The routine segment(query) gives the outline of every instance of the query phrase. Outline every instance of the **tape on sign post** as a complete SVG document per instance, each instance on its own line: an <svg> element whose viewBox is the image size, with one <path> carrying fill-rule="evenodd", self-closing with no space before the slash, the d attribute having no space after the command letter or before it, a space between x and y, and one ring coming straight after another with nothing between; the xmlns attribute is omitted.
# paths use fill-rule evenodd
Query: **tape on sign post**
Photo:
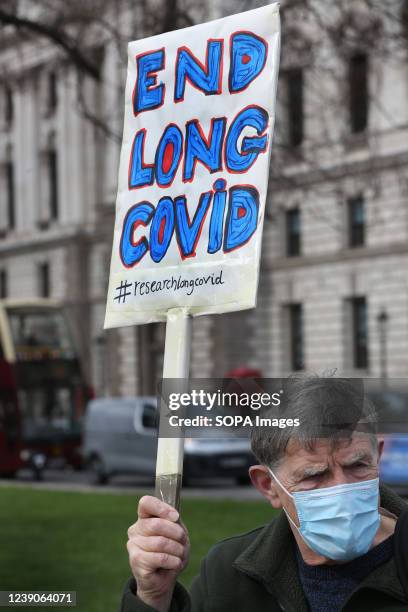
<svg viewBox="0 0 408 612"><path fill-rule="evenodd" d="M180 504L180 494L182 481L184 450L184 438L180 433L180 437L165 438L160 435L160 424L159 426L159 433L156 466L156 483L155 492L157 497L179 510ZM172 378L188 379L191 341L192 318L184 309L173 309L168 312L167 318L163 374L164 379ZM168 417L167 413L168 409L161 398L160 413L160 423L167 423Z"/></svg>

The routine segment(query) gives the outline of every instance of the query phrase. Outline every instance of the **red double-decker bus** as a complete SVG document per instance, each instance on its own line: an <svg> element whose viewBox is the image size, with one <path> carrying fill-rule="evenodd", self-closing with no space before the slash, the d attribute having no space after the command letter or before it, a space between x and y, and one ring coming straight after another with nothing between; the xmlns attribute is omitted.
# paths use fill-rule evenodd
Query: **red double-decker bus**
<svg viewBox="0 0 408 612"><path fill-rule="evenodd" d="M92 396L92 392L85 379L63 304L49 299L15 300L0 300L0 474L11 475L24 465L31 465L39 476L46 465L62 466L68 464L76 468L82 466L79 448L81 441L81 425L87 402Z"/></svg>

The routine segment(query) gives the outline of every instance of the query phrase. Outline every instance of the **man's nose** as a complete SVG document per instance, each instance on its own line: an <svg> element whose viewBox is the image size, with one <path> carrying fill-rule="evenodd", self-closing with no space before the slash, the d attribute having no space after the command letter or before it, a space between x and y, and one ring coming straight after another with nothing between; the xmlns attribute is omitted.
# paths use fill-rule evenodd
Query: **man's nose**
<svg viewBox="0 0 408 612"><path fill-rule="evenodd" d="M333 486L345 484L349 483L350 481L346 472L341 466L333 466L332 471L332 477L329 486Z"/></svg>

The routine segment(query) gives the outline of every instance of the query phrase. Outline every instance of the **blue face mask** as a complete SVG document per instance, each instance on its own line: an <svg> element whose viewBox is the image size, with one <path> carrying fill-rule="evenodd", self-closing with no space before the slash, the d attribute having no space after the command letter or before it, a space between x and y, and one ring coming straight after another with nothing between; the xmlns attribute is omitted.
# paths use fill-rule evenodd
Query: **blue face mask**
<svg viewBox="0 0 408 612"><path fill-rule="evenodd" d="M297 530L307 545L315 552L333 560L342 561L348 561L365 554L370 548L380 524L380 517L378 508L379 492L379 479L340 485L319 489L289 493L276 477L272 470L268 470L279 485L294 501L299 521L299 527L294 523L285 510L287 517Z"/></svg>

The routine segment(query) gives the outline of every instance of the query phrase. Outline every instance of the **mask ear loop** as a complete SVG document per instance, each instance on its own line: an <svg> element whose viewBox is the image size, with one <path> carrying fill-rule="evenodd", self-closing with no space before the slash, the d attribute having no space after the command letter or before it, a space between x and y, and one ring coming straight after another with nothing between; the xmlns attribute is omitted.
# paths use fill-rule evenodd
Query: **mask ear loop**
<svg viewBox="0 0 408 612"><path fill-rule="evenodd" d="M287 490L274 473L271 468L268 467L268 471L269 471L273 478L287 495L293 499L294 499L294 496ZM286 516L289 521L295 528L301 536L302 535L300 529L291 518L288 513L284 506L282 506L283 510L284 511ZM296 508L296 504L295 502L295 506Z"/></svg>
<svg viewBox="0 0 408 612"><path fill-rule="evenodd" d="M294 499L294 496L287 490L274 473L271 468L267 468L270 473L274 479L284 491L287 495L293 499Z"/></svg>

